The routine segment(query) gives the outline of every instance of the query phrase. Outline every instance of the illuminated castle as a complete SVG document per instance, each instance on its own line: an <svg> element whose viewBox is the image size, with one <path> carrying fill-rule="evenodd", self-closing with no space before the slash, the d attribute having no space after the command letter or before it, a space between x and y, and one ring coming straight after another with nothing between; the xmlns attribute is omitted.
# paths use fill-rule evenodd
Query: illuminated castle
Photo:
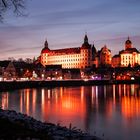
<svg viewBox="0 0 140 140"><path fill-rule="evenodd" d="M129 36L125 43L125 49L119 52L119 55L115 55L112 59L112 66L115 67L125 67L129 66L133 67L137 65L140 65L140 53L137 49L132 46L132 43L130 39L129 40Z"/></svg>
<svg viewBox="0 0 140 140"><path fill-rule="evenodd" d="M62 65L62 68L70 68L68 69L75 68L86 68L90 67L95 63L94 61L96 54L95 56L96 51L95 47L90 44L89 44L87 35L85 35L84 40L84 42L81 47L73 48L60 49L54 50L49 49L47 40L45 42L44 47L41 52L40 60L43 65Z"/></svg>
<svg viewBox="0 0 140 140"><path fill-rule="evenodd" d="M120 54L121 66L125 66L124 67L129 65L133 67L134 66L138 64L140 64L140 52L135 48L133 48L132 43L129 39L129 36L128 39L125 43L125 50L120 51Z"/></svg>

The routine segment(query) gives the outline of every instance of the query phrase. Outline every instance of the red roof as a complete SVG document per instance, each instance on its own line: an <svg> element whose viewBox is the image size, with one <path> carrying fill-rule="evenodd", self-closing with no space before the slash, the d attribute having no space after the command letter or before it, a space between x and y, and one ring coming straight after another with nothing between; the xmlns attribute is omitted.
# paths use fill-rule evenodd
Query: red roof
<svg viewBox="0 0 140 140"><path fill-rule="evenodd" d="M49 48L43 48L41 52L42 53L49 53L50 52Z"/></svg>
<svg viewBox="0 0 140 140"><path fill-rule="evenodd" d="M58 55L69 54L73 54L78 53L76 54L80 53L80 48L79 47L77 48L68 48L64 49L52 50L49 51L49 55L55 55L53 54Z"/></svg>
<svg viewBox="0 0 140 140"><path fill-rule="evenodd" d="M91 48L91 45L87 44L83 44L82 47L72 48L68 48L55 50L51 50L48 48L43 48L41 52L42 53L48 53L48 55L59 55L72 54L76 54L80 53L80 50L83 49L87 49Z"/></svg>

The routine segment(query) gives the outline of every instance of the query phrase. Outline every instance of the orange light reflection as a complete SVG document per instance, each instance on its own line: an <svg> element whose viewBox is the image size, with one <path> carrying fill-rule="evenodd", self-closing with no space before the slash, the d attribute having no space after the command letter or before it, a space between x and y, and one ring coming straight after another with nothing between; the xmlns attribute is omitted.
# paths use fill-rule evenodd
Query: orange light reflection
<svg viewBox="0 0 140 140"><path fill-rule="evenodd" d="M84 99L84 88L81 87L81 94L77 94L77 92L75 90L67 92L68 91L60 87L60 96L55 96L51 97L50 95L50 91L48 90L47 94L48 94L47 98L44 100L44 104L42 110L44 117L42 118L49 118L51 120L50 116L51 117L52 115L54 120L55 118L56 122L58 120L60 121L55 123L61 123L64 119L65 121L66 122L76 122L75 118L80 119L78 118L83 118L84 120L86 109ZM57 102L53 102L53 104L52 104L51 100L57 100ZM59 99L59 100L56 99L60 98ZM64 124L66 125L68 124ZM78 97L79 96L81 97Z"/></svg>
<svg viewBox="0 0 140 140"><path fill-rule="evenodd" d="M8 107L9 99L8 101L9 95L8 97L9 94L7 92L3 94L2 97L2 102L1 100L2 104L1 102L2 106L1 105L2 109L8 109Z"/></svg>

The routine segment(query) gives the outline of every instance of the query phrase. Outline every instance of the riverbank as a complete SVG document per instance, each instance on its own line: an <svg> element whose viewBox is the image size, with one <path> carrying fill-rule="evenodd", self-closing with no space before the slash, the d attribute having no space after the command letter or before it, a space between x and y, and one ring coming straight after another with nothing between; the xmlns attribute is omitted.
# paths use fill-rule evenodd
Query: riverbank
<svg viewBox="0 0 140 140"><path fill-rule="evenodd" d="M100 85L117 84L140 84L140 80L117 80L113 81L109 80L86 80L88 79L83 80L79 79L81 80L76 79L78 80L59 80L37 81L1 81L0 84L0 91L5 91L17 89L30 88L47 87L51 88L54 87L75 86L79 86L96 85Z"/></svg>
<svg viewBox="0 0 140 140"><path fill-rule="evenodd" d="M83 132L75 127L72 127L71 123L69 127L69 128L64 127L57 125L49 123L38 121L31 117L24 114L18 113L14 111L0 109L0 139L5 140L9 139L12 140L27 140L25 139L32 140L73 140L100 140L102 139L95 137L97 136L91 136L88 134Z"/></svg>

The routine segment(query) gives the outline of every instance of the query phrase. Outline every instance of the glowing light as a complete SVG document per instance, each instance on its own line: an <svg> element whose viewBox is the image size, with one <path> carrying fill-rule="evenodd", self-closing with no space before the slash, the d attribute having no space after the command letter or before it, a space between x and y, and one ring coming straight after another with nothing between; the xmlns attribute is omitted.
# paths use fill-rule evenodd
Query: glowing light
<svg viewBox="0 0 140 140"><path fill-rule="evenodd" d="M50 99L50 94L51 94L50 90L48 90L48 99Z"/></svg>
<svg viewBox="0 0 140 140"><path fill-rule="evenodd" d="M85 82L90 81L87 79L83 79Z"/></svg>
<svg viewBox="0 0 140 140"><path fill-rule="evenodd" d="M135 80L135 78L133 77L131 77L131 80Z"/></svg>
<svg viewBox="0 0 140 140"><path fill-rule="evenodd" d="M45 75L43 73L41 76L43 80L45 76Z"/></svg>
<svg viewBox="0 0 140 140"><path fill-rule="evenodd" d="M37 93L36 89L33 89L32 97L32 101L33 111L34 114L36 107L36 102L37 98L36 100L37 96Z"/></svg>
<svg viewBox="0 0 140 140"><path fill-rule="evenodd" d="M95 97L97 96L95 96L96 92L96 87L94 86L92 86L92 105L93 105Z"/></svg>
<svg viewBox="0 0 140 140"><path fill-rule="evenodd" d="M2 96L2 102L1 100L2 104L2 109L7 109L8 107L9 100L8 97L8 93L7 92L3 94L5 95Z"/></svg>
<svg viewBox="0 0 140 140"><path fill-rule="evenodd" d="M134 95L135 91L135 87L134 84L131 84L131 95Z"/></svg>
<svg viewBox="0 0 140 140"><path fill-rule="evenodd" d="M0 81L3 81L3 79L4 78L0 77Z"/></svg>
<svg viewBox="0 0 140 140"><path fill-rule="evenodd" d="M30 102L30 89L27 89L25 90L26 94L24 94L25 96L26 109L26 112L28 116L29 114L29 110L30 112L29 108Z"/></svg>
<svg viewBox="0 0 140 140"><path fill-rule="evenodd" d="M21 91L20 96L20 112L24 111L23 110L23 95Z"/></svg>
<svg viewBox="0 0 140 140"><path fill-rule="evenodd" d="M82 85L81 90L81 100L83 103L84 95L84 87Z"/></svg>
<svg viewBox="0 0 140 140"><path fill-rule="evenodd" d="M116 90L115 92L116 85L113 85L113 101L115 105L115 100L116 96L115 98L116 94Z"/></svg>
<svg viewBox="0 0 140 140"><path fill-rule="evenodd" d="M61 76L60 75L59 80L62 80L64 78Z"/></svg>
<svg viewBox="0 0 140 140"><path fill-rule="evenodd" d="M132 96L133 97L128 97L124 96L122 99L122 110L123 116L127 118L131 118L140 116L140 107L139 109L140 103L140 99L136 98Z"/></svg>

